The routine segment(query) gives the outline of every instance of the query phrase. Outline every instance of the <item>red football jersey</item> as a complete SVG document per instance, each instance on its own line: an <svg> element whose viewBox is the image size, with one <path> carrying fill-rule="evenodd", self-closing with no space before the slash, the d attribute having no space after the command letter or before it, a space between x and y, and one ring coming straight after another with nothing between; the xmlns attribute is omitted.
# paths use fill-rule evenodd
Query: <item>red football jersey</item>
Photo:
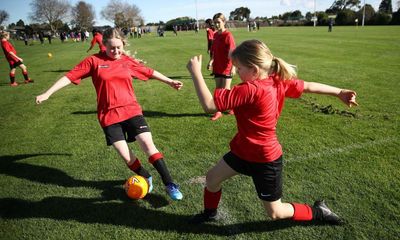
<svg viewBox="0 0 400 240"><path fill-rule="evenodd" d="M91 42L91 47L92 47L97 43L98 43L100 51L103 52L107 51L106 50L106 47L104 45L102 41L103 41L103 37L102 34L98 33L96 33L93 37L92 41Z"/></svg>
<svg viewBox="0 0 400 240"><path fill-rule="evenodd" d="M132 79L137 78L141 80L148 80L153 74L154 70L143 65L130 57L123 55L117 60L109 58L104 52L87 57L70 71L66 75L71 82L78 85L83 78L92 77L92 81L97 93L97 109L99 122L102 127L108 126L142 114L142 110L136 98L132 84Z"/></svg>
<svg viewBox="0 0 400 240"><path fill-rule="evenodd" d="M284 97L296 98L300 97L304 88L304 81L296 79L288 81L273 80L273 75L265 79L245 82L235 86L231 90L223 89L216 89L214 93L214 101L218 110L222 112L233 108L237 124L238 131L230 143L231 151L236 155L244 160L251 162L267 162L274 161L282 155L282 148L278 141L276 134L276 125L284 104Z"/></svg>
<svg viewBox="0 0 400 240"><path fill-rule="evenodd" d="M212 28L208 28L206 29L207 33L207 39L208 41L212 41L214 38L214 30Z"/></svg>
<svg viewBox="0 0 400 240"><path fill-rule="evenodd" d="M17 58L16 60L11 54L10 56L9 52L15 53L13 54L17 55L17 53L15 49L11 43L5 39L2 39L1 42L2 48L6 58L9 63L12 64L16 62L18 62Z"/></svg>
<svg viewBox="0 0 400 240"><path fill-rule="evenodd" d="M232 66L232 62L229 56L230 52L234 50L235 46L233 35L227 30L226 29L223 33L215 32L214 37L213 46L212 44L213 59L213 74L231 75Z"/></svg>

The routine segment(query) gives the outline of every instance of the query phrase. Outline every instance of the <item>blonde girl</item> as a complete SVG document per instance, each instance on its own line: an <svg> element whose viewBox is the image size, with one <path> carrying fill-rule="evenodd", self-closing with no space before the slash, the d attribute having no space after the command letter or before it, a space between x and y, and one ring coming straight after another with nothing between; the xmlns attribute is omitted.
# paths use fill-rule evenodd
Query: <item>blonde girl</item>
<svg viewBox="0 0 400 240"><path fill-rule="evenodd" d="M97 107L98 119L105 135L107 146L112 145L125 162L129 169L138 174L147 178L150 186L150 193L153 187L151 175L142 166L138 158L128 146L128 142L137 141L150 162L156 169L161 177L168 195L174 200L181 200L183 196L178 187L174 182L163 159L163 154L159 152L153 142L151 131L143 116L142 109L136 99L132 83L132 78L137 78L141 80L147 80L151 78L158 80L166 84L175 89L179 90L183 85L180 81L173 80L154 70L141 64L137 60L132 58L125 54L124 49L125 41L124 36L120 31L111 28L104 33L103 42L106 47L106 51L95 54L86 58L60 79L44 93L36 97L36 103L39 104L48 99L53 93L70 84L79 84L83 78L91 77L97 94Z"/></svg>
<svg viewBox="0 0 400 240"><path fill-rule="evenodd" d="M323 84L297 79L295 68L281 59L274 56L265 44L257 40L248 40L239 45L232 53L231 57L242 82L231 89L219 88L215 90L213 96L209 91L201 73L201 56L193 57L188 64L188 68L192 76L199 100L205 112L211 113L233 109L236 118L238 131L230 143L230 151L222 157L216 165L209 170L206 176L206 186L204 190L204 211L194 216L192 223L200 223L216 219L218 206L222 192L222 182L238 174L248 175L252 178L258 197L261 201L268 216L274 220L288 218L297 221L321 221L333 224L341 223L341 219L327 207L324 201L316 201L312 206L305 204L282 202L282 171L283 165L282 148L278 141L276 134L276 125L284 104L285 97L298 98L304 93L313 93L324 94L338 97L344 103L349 106L357 105L355 91L342 89Z"/></svg>

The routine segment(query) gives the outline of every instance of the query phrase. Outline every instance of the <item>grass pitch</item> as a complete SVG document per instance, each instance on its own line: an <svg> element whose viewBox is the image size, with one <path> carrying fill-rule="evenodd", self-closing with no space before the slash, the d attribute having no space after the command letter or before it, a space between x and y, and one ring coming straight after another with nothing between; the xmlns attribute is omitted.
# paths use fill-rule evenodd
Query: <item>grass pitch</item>
<svg viewBox="0 0 400 240"><path fill-rule="evenodd" d="M90 79L86 79L80 86L69 86L53 95L48 101L38 106L34 104L34 97L44 91L87 55L88 43L61 43L56 39L52 45L36 43L25 47L22 42L13 42L36 83L11 88L8 84L8 65L2 56L0 63L0 133L0 239L7 239L236 239L391 239L400 238L399 224L400 220L400 175L399 142L400 98L400 27L363 27L336 27L330 34L325 27L262 28L259 32L247 32L243 29L232 29L237 45L243 40L255 38L266 42L274 54L298 66L299 78L356 90L360 107L348 109L335 98L315 95L306 95L296 100L288 99L277 129L285 156L283 201L310 202L324 197L330 207L348 222L343 226L330 226L268 220L258 200L250 178L237 176L224 184L221 206L222 221L201 226L188 225L187 219L202 209L203 175L229 149L228 144L236 130L234 117L226 116L216 122L211 122L201 109L185 65L190 57L197 54L206 55L206 33L180 32L177 37L168 32L163 39L150 34L140 39L130 39L129 50L153 68L184 83L183 90L177 91L157 81L133 81L136 94L152 131L156 145L164 155L173 176L180 185L184 196L183 202L171 202L165 193L157 173L148 163L135 144L131 146L154 176L155 191L143 200L133 201L126 197L121 186L131 174L113 149L106 147L102 131L97 121L95 92ZM208 72L203 70L210 87L214 89L214 83ZM22 82L23 78L18 69L17 81ZM49 51L54 57L47 58ZM240 82L236 75L234 83Z"/></svg>

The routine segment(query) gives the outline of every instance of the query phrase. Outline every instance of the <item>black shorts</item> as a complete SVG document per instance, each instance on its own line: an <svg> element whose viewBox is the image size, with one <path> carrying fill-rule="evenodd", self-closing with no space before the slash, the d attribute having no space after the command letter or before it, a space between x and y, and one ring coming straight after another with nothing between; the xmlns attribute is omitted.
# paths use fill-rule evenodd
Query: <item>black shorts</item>
<svg viewBox="0 0 400 240"><path fill-rule="evenodd" d="M125 140L128 142L133 142L136 140L135 137L140 134L146 132L150 132L150 129L145 120L144 116L139 115L131 118L118 123L113 124L109 126L103 128L104 134L105 132L106 142L108 146L112 145L113 143L121 140Z"/></svg>
<svg viewBox="0 0 400 240"><path fill-rule="evenodd" d="M283 156L272 162L260 163L251 162L241 159L231 152L229 152L222 157L226 163L235 171L244 175L251 176L257 192L258 196L261 200L268 201L276 201L282 197L282 178Z"/></svg>
<svg viewBox="0 0 400 240"><path fill-rule="evenodd" d="M215 79L216 78L221 78L230 79L233 77L230 75L226 75L213 73Z"/></svg>
<svg viewBox="0 0 400 240"><path fill-rule="evenodd" d="M208 40L208 51L212 51L212 47L213 41L212 40Z"/></svg>
<svg viewBox="0 0 400 240"><path fill-rule="evenodd" d="M10 69L13 69L23 64L23 62L19 61L17 62L9 63Z"/></svg>

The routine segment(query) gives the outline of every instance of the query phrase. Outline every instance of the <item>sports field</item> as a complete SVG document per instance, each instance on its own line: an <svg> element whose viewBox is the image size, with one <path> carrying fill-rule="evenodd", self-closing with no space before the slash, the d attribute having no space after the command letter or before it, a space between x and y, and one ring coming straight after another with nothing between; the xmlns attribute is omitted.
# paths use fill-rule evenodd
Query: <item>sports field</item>
<svg viewBox="0 0 400 240"><path fill-rule="evenodd" d="M288 221L269 221L257 197L250 178L239 176L224 184L220 209L221 221L198 226L189 225L186 220L203 208L203 182L205 173L229 148L228 144L236 130L234 116L226 116L213 123L202 111L186 68L187 59L196 54L206 55L206 34L202 31L198 34L191 32L179 33L178 38L168 31L164 39L149 34L141 39L130 39L129 50L151 67L168 76L184 83L182 90L177 91L157 81L144 82L133 80L135 91L151 129L156 146L163 152L172 174L181 187L185 199L179 202L171 202L165 192L159 177L135 144L130 145L154 176L155 190L143 200L134 201L127 198L122 188L124 181L132 174L114 150L105 145L104 135L97 121L96 112L96 96L90 78L78 86L69 86L56 93L47 101L40 105L35 105L34 98L86 56L89 44L69 42L62 45L58 39L51 44L26 46L21 42L12 42L28 67L29 75L36 83L14 87L9 86L8 65L3 56L0 59L0 239L400 239L400 233L400 103L400 26L384 27L335 27L329 34L326 27L264 28L257 32L248 32L243 29L232 29L237 45L243 40L255 38L266 42L274 54L297 66L299 78L356 90L359 107L349 109L333 97L305 95L300 99L288 99L279 122L277 132L285 154L283 201L312 203L317 199L325 199L330 207L347 222L342 226L317 225ZM214 89L214 82L202 64L210 88ZM18 83L24 82L19 69L16 75ZM52 52L53 58L46 57L48 52ZM234 82L240 82L236 75Z"/></svg>

